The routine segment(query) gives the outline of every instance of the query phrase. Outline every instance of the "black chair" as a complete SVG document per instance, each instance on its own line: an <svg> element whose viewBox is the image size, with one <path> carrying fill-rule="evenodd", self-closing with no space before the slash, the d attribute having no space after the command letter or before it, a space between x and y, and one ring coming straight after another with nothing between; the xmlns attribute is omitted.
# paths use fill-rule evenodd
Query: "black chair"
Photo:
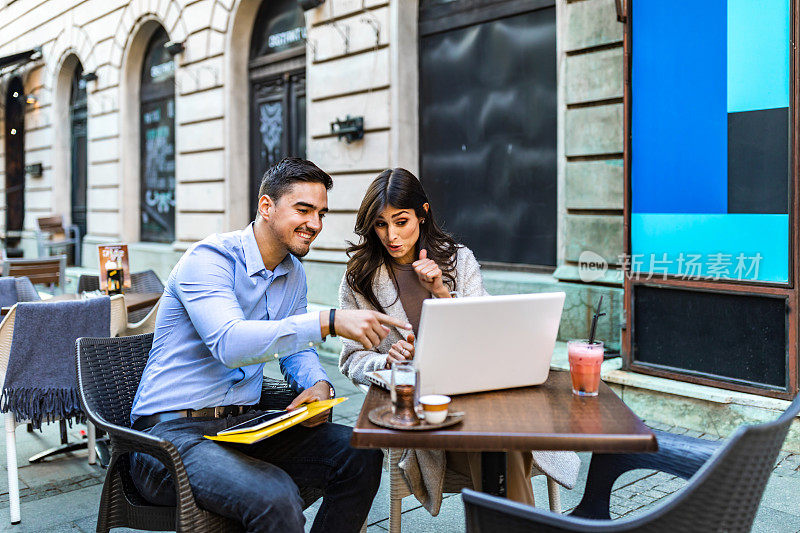
<svg viewBox="0 0 800 533"><path fill-rule="evenodd" d="M157 275L153 270L148 270L131 274L131 284L130 293L162 293L165 287ZM137 323L147 316L153 307L152 306L129 312L128 321L131 323Z"/></svg>
<svg viewBox="0 0 800 533"><path fill-rule="evenodd" d="M134 293L152 293L161 292L164 290L164 286L157 274L152 270L148 270L140 272L131 273L131 287L130 291Z"/></svg>
<svg viewBox="0 0 800 533"><path fill-rule="evenodd" d="M96 275L83 274L79 276L77 290L79 294L83 292L99 290L100 288L99 277Z"/></svg>
<svg viewBox="0 0 800 533"><path fill-rule="evenodd" d="M465 506L467 533L503 531L509 533L533 531L549 533L585 531L598 532L653 532L704 531L749 532L775 461L794 417L800 413L800 395L776 421L758 425L741 427L725 442L718 446L690 446L688 456L681 457L689 438L660 441L655 463L634 459L632 454L621 454L619 463L609 456L601 456L596 468L594 456L589 470L595 469L595 479L590 474L584 499L576 510L578 514L591 512L594 507L586 502L587 498L600 496L606 506L603 515L608 516L606 491L620 473L635 468L653 468L659 464L667 471L681 476L695 467L700 458L713 448L717 448L680 491L672 498L641 516L610 521L552 514L507 500L465 489L462 494ZM591 486L594 480L600 480L598 490ZM680 460L686 463L684 467L677 465ZM601 468L608 468L607 472L599 473ZM636 454L646 459L647 454ZM677 448L668 450L675 443Z"/></svg>
<svg viewBox="0 0 800 533"><path fill-rule="evenodd" d="M112 453L102 493L97 526L97 532L108 532L111 528L120 527L161 531L196 532L241 531L243 525L200 508L195 502L185 469L176 448L170 442L130 428L130 413L134 396L143 372L153 338L152 333L128 337L106 338L82 338L77 340L77 371L82 409L91 421L110 435L112 446ZM150 504L137 492L129 472L129 452L143 452L158 458L169 470L176 487L177 507L167 507ZM266 378L260 408L284 408L296 395L284 382ZM322 496L321 490L301 487L300 493L307 507Z"/></svg>

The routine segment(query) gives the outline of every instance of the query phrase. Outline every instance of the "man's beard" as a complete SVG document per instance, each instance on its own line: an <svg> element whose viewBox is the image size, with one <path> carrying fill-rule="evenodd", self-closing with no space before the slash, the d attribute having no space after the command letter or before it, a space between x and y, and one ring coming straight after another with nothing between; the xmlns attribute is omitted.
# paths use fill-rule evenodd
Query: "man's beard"
<svg viewBox="0 0 800 533"><path fill-rule="evenodd" d="M299 247L291 245L287 245L284 243L290 253L297 257L304 257L310 250L310 245L302 245Z"/></svg>
<svg viewBox="0 0 800 533"><path fill-rule="evenodd" d="M297 229L292 230L292 235L290 236L288 241L283 239L281 235L269 224L268 227L278 242L280 242L285 248L287 252L299 258L304 257L310 250L310 243L307 245L299 244L299 245L292 242L294 236ZM309 233L314 237L318 234L317 233L306 229L305 231Z"/></svg>

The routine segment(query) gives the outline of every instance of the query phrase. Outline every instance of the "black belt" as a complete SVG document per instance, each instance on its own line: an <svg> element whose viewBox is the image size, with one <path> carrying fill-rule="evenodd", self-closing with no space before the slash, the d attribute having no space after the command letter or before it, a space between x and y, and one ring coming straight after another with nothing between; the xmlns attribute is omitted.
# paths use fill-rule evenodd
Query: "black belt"
<svg viewBox="0 0 800 533"><path fill-rule="evenodd" d="M189 409L170 411L143 416L136 419L131 427L138 431L142 431L154 426L161 422L183 418L198 418L203 417L222 418L230 415L237 416L245 413L250 410L252 406L246 405L231 405L227 406L212 407L195 410Z"/></svg>

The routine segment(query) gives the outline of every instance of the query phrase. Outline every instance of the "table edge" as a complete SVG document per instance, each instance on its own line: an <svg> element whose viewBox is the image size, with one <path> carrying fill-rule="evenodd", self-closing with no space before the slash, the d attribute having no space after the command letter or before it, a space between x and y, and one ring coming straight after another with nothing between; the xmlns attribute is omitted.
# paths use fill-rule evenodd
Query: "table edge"
<svg viewBox="0 0 800 533"><path fill-rule="evenodd" d="M654 433L649 428L645 434L555 434L523 435L508 433L491 434L472 432L460 432L458 438L446 444L447 450L484 451L533 450L568 451L587 451L613 453L658 452L658 444ZM442 449L443 445L442 441L448 439L447 432L406 432L381 429L353 429L350 444L356 448L389 448ZM463 438L486 440L486 444L479 447L462 445L457 441ZM404 442L402 446L395 445L392 441L396 440L396 435L401 435Z"/></svg>

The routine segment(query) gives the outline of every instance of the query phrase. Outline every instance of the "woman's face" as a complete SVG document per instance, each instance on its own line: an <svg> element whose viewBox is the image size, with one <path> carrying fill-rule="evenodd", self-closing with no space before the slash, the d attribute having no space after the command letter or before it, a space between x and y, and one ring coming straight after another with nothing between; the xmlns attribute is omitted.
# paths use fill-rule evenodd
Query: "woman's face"
<svg viewBox="0 0 800 533"><path fill-rule="evenodd" d="M421 220L412 209L399 209L388 205L381 213L374 224L374 229L381 242L393 259L400 264L409 264L416 260L416 244L419 238ZM425 203L423 207L427 213L429 204Z"/></svg>

